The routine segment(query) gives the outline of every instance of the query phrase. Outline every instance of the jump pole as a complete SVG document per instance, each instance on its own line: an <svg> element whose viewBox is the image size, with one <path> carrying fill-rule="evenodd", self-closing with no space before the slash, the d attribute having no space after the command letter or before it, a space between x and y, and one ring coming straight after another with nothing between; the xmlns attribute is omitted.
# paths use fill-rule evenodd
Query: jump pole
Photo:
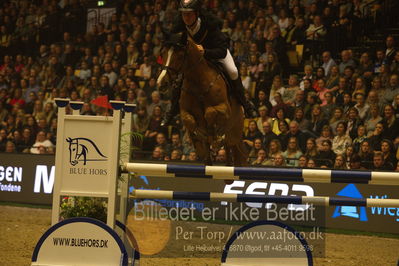
<svg viewBox="0 0 399 266"><path fill-rule="evenodd" d="M180 200L193 200L219 202L219 201L236 202L274 203L297 204L312 204L316 206L322 206L326 207L331 206L353 206L376 207L399 207L399 199L373 199L369 198L357 199L341 197L333 197L315 196L311 197L307 196L275 196L263 195L241 194L231 194L211 192L183 192L160 190L133 190L130 197L136 199L157 199Z"/></svg>
<svg viewBox="0 0 399 266"><path fill-rule="evenodd" d="M381 185L399 185L399 173L393 172L350 171L346 170L332 170L310 169L282 168L239 167L219 166L186 165L168 164L132 163L124 163L121 167L121 172L131 172L140 175L154 176L168 178L177 178L186 177L210 179L229 180L253 180L276 181L301 182L312 183L352 183Z"/></svg>

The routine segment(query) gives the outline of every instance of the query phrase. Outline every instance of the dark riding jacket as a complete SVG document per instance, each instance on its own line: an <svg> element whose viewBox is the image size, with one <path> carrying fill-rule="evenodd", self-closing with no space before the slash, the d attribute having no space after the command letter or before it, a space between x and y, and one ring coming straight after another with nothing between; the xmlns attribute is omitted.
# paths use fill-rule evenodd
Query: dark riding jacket
<svg viewBox="0 0 399 266"><path fill-rule="evenodd" d="M201 25L199 31L193 36L189 35L196 43L202 45L204 49L204 57L208 60L216 60L225 58L229 47L229 39L226 34L222 33L220 29L221 27L221 22L218 18L211 14L208 14L202 11L199 16L201 20ZM185 25L180 15L172 28L172 33L184 32L190 34Z"/></svg>

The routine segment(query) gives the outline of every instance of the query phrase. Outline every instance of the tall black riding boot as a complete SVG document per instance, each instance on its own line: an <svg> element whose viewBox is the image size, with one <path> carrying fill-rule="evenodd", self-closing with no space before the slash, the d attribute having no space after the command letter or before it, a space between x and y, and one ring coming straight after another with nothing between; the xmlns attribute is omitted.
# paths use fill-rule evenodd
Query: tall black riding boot
<svg viewBox="0 0 399 266"><path fill-rule="evenodd" d="M233 92L236 97L241 105L243 106L245 115L248 118L253 118L258 117L258 114L254 105L251 101L247 100L244 93L244 88L242 84L242 83L240 76L237 80L232 80L233 89L234 91Z"/></svg>
<svg viewBox="0 0 399 266"><path fill-rule="evenodd" d="M171 105L169 109L166 113L162 121L161 122L161 127L165 127L169 126L172 122L175 116L178 115L179 111L179 100L181 92L181 86L175 86L171 88L173 89L172 90Z"/></svg>

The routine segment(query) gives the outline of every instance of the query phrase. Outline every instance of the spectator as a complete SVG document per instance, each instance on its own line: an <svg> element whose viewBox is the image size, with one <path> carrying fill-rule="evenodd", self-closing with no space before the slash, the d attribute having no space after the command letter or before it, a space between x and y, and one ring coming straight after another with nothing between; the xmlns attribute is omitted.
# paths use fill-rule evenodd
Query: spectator
<svg viewBox="0 0 399 266"><path fill-rule="evenodd" d="M163 160L164 158L164 152L161 147L155 147L153 150L151 157L151 160Z"/></svg>
<svg viewBox="0 0 399 266"><path fill-rule="evenodd" d="M277 102L275 101L275 97L277 93L279 93L281 98L281 94L284 92L285 88L282 85L282 80L281 76L274 76L273 81L269 95L269 101L272 105L273 107L277 105Z"/></svg>
<svg viewBox="0 0 399 266"><path fill-rule="evenodd" d="M263 125L264 122L269 122L269 124L272 120L272 118L268 116L268 110L266 106L262 106L258 108L259 116L259 118L257 120L257 126L261 133L264 134Z"/></svg>
<svg viewBox="0 0 399 266"><path fill-rule="evenodd" d="M331 115L336 108L336 106L333 101L333 95L330 91L326 92L324 96L325 100L325 104L321 106L321 109L325 117L328 119L332 116Z"/></svg>
<svg viewBox="0 0 399 266"><path fill-rule="evenodd" d="M399 75L399 51L396 51L395 54L394 59L391 63L390 68L390 72L393 74Z"/></svg>
<svg viewBox="0 0 399 266"><path fill-rule="evenodd" d="M345 92L343 95L343 104L341 105L343 109L345 115L346 114L350 111L349 110L354 106L354 103L352 101L352 97L350 93L349 92ZM356 111L357 113L357 110Z"/></svg>
<svg viewBox="0 0 399 266"><path fill-rule="evenodd" d="M347 169L345 163L346 160L344 156L342 155L337 155L335 159L334 165L333 168L336 169Z"/></svg>
<svg viewBox="0 0 399 266"><path fill-rule="evenodd" d="M316 163L314 159L310 158L309 160L308 158L307 167L308 168L316 168Z"/></svg>
<svg viewBox="0 0 399 266"><path fill-rule="evenodd" d="M341 63L339 65L339 70L340 74L344 74L344 72L345 68L349 66L354 68L356 66L354 61L351 57L351 55L349 51L347 50L343 50L341 53Z"/></svg>
<svg viewBox="0 0 399 266"><path fill-rule="evenodd" d="M278 139L277 135L272 131L272 128L270 123L266 121L267 122L263 122L262 126L263 128L262 141L263 145L268 148L270 144L270 142L274 139Z"/></svg>
<svg viewBox="0 0 399 266"><path fill-rule="evenodd" d="M167 140L164 134L160 132L160 133L157 134L155 139L156 141L155 147L159 147L165 152L163 153L167 154L171 153L171 147L169 143L167 143Z"/></svg>
<svg viewBox="0 0 399 266"><path fill-rule="evenodd" d="M395 96L399 94L399 76L395 74L394 74L389 78L389 82L385 90L382 91L383 96L381 99L382 103L385 104L391 104L393 101Z"/></svg>
<svg viewBox="0 0 399 266"><path fill-rule="evenodd" d="M181 150L175 149L173 150L172 151L170 156L170 160L173 161L180 161L182 157Z"/></svg>
<svg viewBox="0 0 399 266"><path fill-rule="evenodd" d="M305 155L301 155L298 160L298 168L305 168L307 167L308 159Z"/></svg>
<svg viewBox="0 0 399 266"><path fill-rule="evenodd" d="M345 77L340 77L337 86L332 88L332 89L334 92L335 100L335 104L339 105L337 106L342 106L344 103L344 94L347 93L350 95L347 81Z"/></svg>
<svg viewBox="0 0 399 266"><path fill-rule="evenodd" d="M373 64L372 60L371 60L368 52L366 52L361 55L359 65L356 70L356 74L360 76L364 76L364 78L369 79L372 77L374 69L373 68Z"/></svg>
<svg viewBox="0 0 399 266"><path fill-rule="evenodd" d="M357 137L353 139L353 143L352 143L354 150L356 153L359 152L361 143L363 143L363 141L367 139L367 135L366 128L364 125L360 125L357 129Z"/></svg>
<svg viewBox="0 0 399 266"><path fill-rule="evenodd" d="M382 121L381 121L383 125L385 130L384 133L385 137L392 141L398 136L399 136L399 119L395 117L394 109L392 105L386 105L384 108L384 115Z"/></svg>
<svg viewBox="0 0 399 266"><path fill-rule="evenodd" d="M340 78L338 66L336 65L335 65L331 67L330 73L327 77L326 84L325 83L326 88L330 90L330 92L335 93L335 92L338 88Z"/></svg>
<svg viewBox="0 0 399 266"><path fill-rule="evenodd" d="M143 134L144 134L147 129L149 125L150 120L147 114L147 108L144 106L139 106L137 110L137 113L133 115L133 131Z"/></svg>
<svg viewBox="0 0 399 266"><path fill-rule="evenodd" d="M312 108L311 117L311 121L310 119L311 125L311 132L315 135L319 137L323 126L328 124L328 122L324 117L323 112L322 114L321 107L317 104L315 104Z"/></svg>
<svg viewBox="0 0 399 266"><path fill-rule="evenodd" d="M350 159L349 168L349 169L354 170L364 170L367 168L362 167L361 164L361 160L358 154L353 154Z"/></svg>
<svg viewBox="0 0 399 266"><path fill-rule="evenodd" d="M277 154L279 155L276 155L273 162L273 166L280 167L286 166L286 164L284 156L281 154Z"/></svg>
<svg viewBox="0 0 399 266"><path fill-rule="evenodd" d="M319 163L319 165L324 165L328 167L332 167L333 166L333 162L335 162L336 156L337 156L332 149L332 142L328 139L324 140L323 139L320 151L315 158L316 158Z"/></svg>
<svg viewBox="0 0 399 266"><path fill-rule="evenodd" d="M191 162L199 160L198 159L198 157L195 151L191 151L189 154L188 159L188 161L192 161Z"/></svg>
<svg viewBox="0 0 399 266"><path fill-rule="evenodd" d="M352 97L356 99L356 95L358 94L362 94L365 95L366 93L366 87L364 79L360 77L359 77L355 79L355 82L352 95L354 96Z"/></svg>
<svg viewBox="0 0 399 266"><path fill-rule="evenodd" d="M309 25L309 26L306 31L306 50L316 55L320 53L320 48L324 46L325 36L327 32L325 27L322 22L321 17L322 16L316 15L313 19L313 23Z"/></svg>
<svg viewBox="0 0 399 266"><path fill-rule="evenodd" d="M395 155L392 141L385 139L381 141L381 152L383 153L384 159L385 164L391 168L394 169L394 168L397 164L397 160Z"/></svg>
<svg viewBox="0 0 399 266"><path fill-rule="evenodd" d="M306 141L308 137L307 137L306 133L305 133L300 130L298 122L294 121L291 121L289 125L289 129L288 138L294 137L298 140L297 141L298 146L303 153L306 149Z"/></svg>
<svg viewBox="0 0 399 266"><path fill-rule="evenodd" d="M282 98L284 103L287 105L291 105L294 103L295 99L296 92L300 89L298 83L298 79L297 75L290 75L288 82L288 86L287 86L282 94Z"/></svg>
<svg viewBox="0 0 399 266"><path fill-rule="evenodd" d="M40 154L40 147L44 147L47 154L48 153L53 153L53 149L54 145L53 144L50 140L46 139L46 132L42 131L40 131L37 133L36 142L32 145L34 146L30 149L30 153L35 154Z"/></svg>
<svg viewBox="0 0 399 266"><path fill-rule="evenodd" d="M183 146L181 142L180 134L175 132L176 133L172 133L171 140L171 149L174 150L180 150L182 153L183 149Z"/></svg>
<svg viewBox="0 0 399 266"><path fill-rule="evenodd" d="M278 61L276 53L272 53L267 56L267 59L265 63L265 66L263 70L263 74L260 78L264 86L268 88L272 84L273 80L276 76L281 76L282 74L282 69L280 64Z"/></svg>
<svg viewBox="0 0 399 266"><path fill-rule="evenodd" d="M243 141L247 147L249 149L253 147L255 139L260 138L261 138L262 134L259 130L257 126L257 124L254 120L250 120L248 126L248 131L245 135Z"/></svg>
<svg viewBox="0 0 399 266"><path fill-rule="evenodd" d="M394 37L390 35L391 36L387 36L386 41L385 59L388 65L390 65L394 59L396 51L397 51L395 47L395 42Z"/></svg>
<svg viewBox="0 0 399 266"><path fill-rule="evenodd" d="M331 53L328 51L324 51L322 55L322 62L323 62L322 66L325 72L326 76L329 76L330 74L330 72L333 66L337 65L336 64L332 57L331 58Z"/></svg>
<svg viewBox="0 0 399 266"><path fill-rule="evenodd" d="M373 170L376 171L388 171L393 170L393 167L391 167L386 164L384 160L384 156L382 152L375 152L373 158Z"/></svg>
<svg viewBox="0 0 399 266"><path fill-rule="evenodd" d="M360 120L364 121L368 114L370 107L366 102L365 104L365 95L362 93L356 93L355 96L356 103L354 106L358 111Z"/></svg>
<svg viewBox="0 0 399 266"><path fill-rule="evenodd" d="M287 122L283 120L282 120L280 121L279 121L278 125L280 133L278 136L278 138L280 142L282 151L284 151L288 148L287 147L289 136L289 127Z"/></svg>
<svg viewBox="0 0 399 266"><path fill-rule="evenodd" d="M264 149L260 149L257 154L256 159L250 164L253 166L260 166L264 164L266 159L266 151Z"/></svg>
<svg viewBox="0 0 399 266"><path fill-rule="evenodd" d="M145 137L144 142L144 148L148 150L152 150L154 148L152 148L155 144L155 139L157 134L162 130L160 124L161 126L162 114L162 110L159 106L155 106L153 112L151 118L150 116L149 124L144 136Z"/></svg>
<svg viewBox="0 0 399 266"><path fill-rule="evenodd" d="M296 121L298 123L299 129L300 130L305 133L309 132L310 128L310 122L309 120L305 118L305 114L303 109L299 107L298 106L295 110L294 115L294 120L292 121Z"/></svg>
<svg viewBox="0 0 399 266"><path fill-rule="evenodd" d="M317 151L317 146L314 138L309 138L308 140L307 138L306 145L305 156L309 158L316 158L319 154L318 149Z"/></svg>
<svg viewBox="0 0 399 266"><path fill-rule="evenodd" d="M262 149L262 142L261 138L257 138L254 140L254 144L249 153L249 159L248 157L250 163L256 159L257 155L259 150Z"/></svg>
<svg viewBox="0 0 399 266"><path fill-rule="evenodd" d="M290 137L288 141L288 143L287 150L282 154L285 159L286 157L287 166L291 166L293 167L298 166L298 160L302 153L299 147L298 142L296 137Z"/></svg>
<svg viewBox="0 0 399 266"><path fill-rule="evenodd" d="M346 134L352 139L356 138L357 133L357 129L362 123L361 119L360 119L358 110L354 107L351 107L348 112L348 117L346 126L347 128Z"/></svg>
<svg viewBox="0 0 399 266"><path fill-rule="evenodd" d="M320 152L322 149L322 144L324 140L327 140L332 141L333 139L333 133L331 127L328 125L324 125L322 129L321 135L320 137L316 139L317 148Z"/></svg>
<svg viewBox="0 0 399 266"><path fill-rule="evenodd" d="M227 162L227 158L226 151L225 149L220 149L217 153L217 155L215 160L218 164L219 163L225 164Z"/></svg>
<svg viewBox="0 0 399 266"><path fill-rule="evenodd" d="M302 17L297 17L296 19L294 32L293 32L291 45L300 45L305 43L306 37L306 28L305 19Z"/></svg>
<svg viewBox="0 0 399 266"><path fill-rule="evenodd" d="M272 124L272 128L273 132L277 135L280 135L281 131L280 130L280 123L281 121L285 121L287 124L291 121L286 117L285 112L283 108L278 108L276 112L276 118L274 118Z"/></svg>
<svg viewBox="0 0 399 266"><path fill-rule="evenodd" d="M268 150L268 153L266 163L265 161L264 165L274 165L274 161L277 155L282 155L281 144L279 140L273 139L270 143Z"/></svg>
<svg viewBox="0 0 399 266"><path fill-rule="evenodd" d="M360 146L360 150L358 153L361 163L361 167L365 168L366 169L370 169L372 168L373 154L370 149L370 143L367 139L363 141Z"/></svg>
<svg viewBox="0 0 399 266"><path fill-rule="evenodd" d="M337 155L341 155L345 153L346 148L352 144L352 140L351 139L347 134L347 126L344 122L340 122L339 124L338 122L336 129L337 135L334 137L332 145L332 149Z"/></svg>
<svg viewBox="0 0 399 266"><path fill-rule="evenodd" d="M5 152L8 153L15 153L16 151L16 144L15 146L14 142L10 141L7 141L5 147Z"/></svg>

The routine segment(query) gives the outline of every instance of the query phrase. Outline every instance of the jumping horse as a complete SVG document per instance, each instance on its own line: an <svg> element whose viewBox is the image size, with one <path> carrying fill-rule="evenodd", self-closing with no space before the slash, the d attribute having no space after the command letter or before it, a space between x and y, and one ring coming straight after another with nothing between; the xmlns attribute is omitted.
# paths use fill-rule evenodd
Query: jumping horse
<svg viewBox="0 0 399 266"><path fill-rule="evenodd" d="M247 164L248 154L242 140L242 134L244 121L243 108L234 97L228 95L228 84L227 80L220 70L212 63L207 61L203 56L194 42L191 38L185 38L180 35L174 35L174 38L169 38L169 41L164 44L161 53L162 61L161 72L158 78L158 87L168 86L177 79L181 77L183 80L181 93L179 102L181 119L183 124L187 130L199 157L206 165L211 165L211 147L213 149L224 147L226 151L228 165L243 166Z"/></svg>

